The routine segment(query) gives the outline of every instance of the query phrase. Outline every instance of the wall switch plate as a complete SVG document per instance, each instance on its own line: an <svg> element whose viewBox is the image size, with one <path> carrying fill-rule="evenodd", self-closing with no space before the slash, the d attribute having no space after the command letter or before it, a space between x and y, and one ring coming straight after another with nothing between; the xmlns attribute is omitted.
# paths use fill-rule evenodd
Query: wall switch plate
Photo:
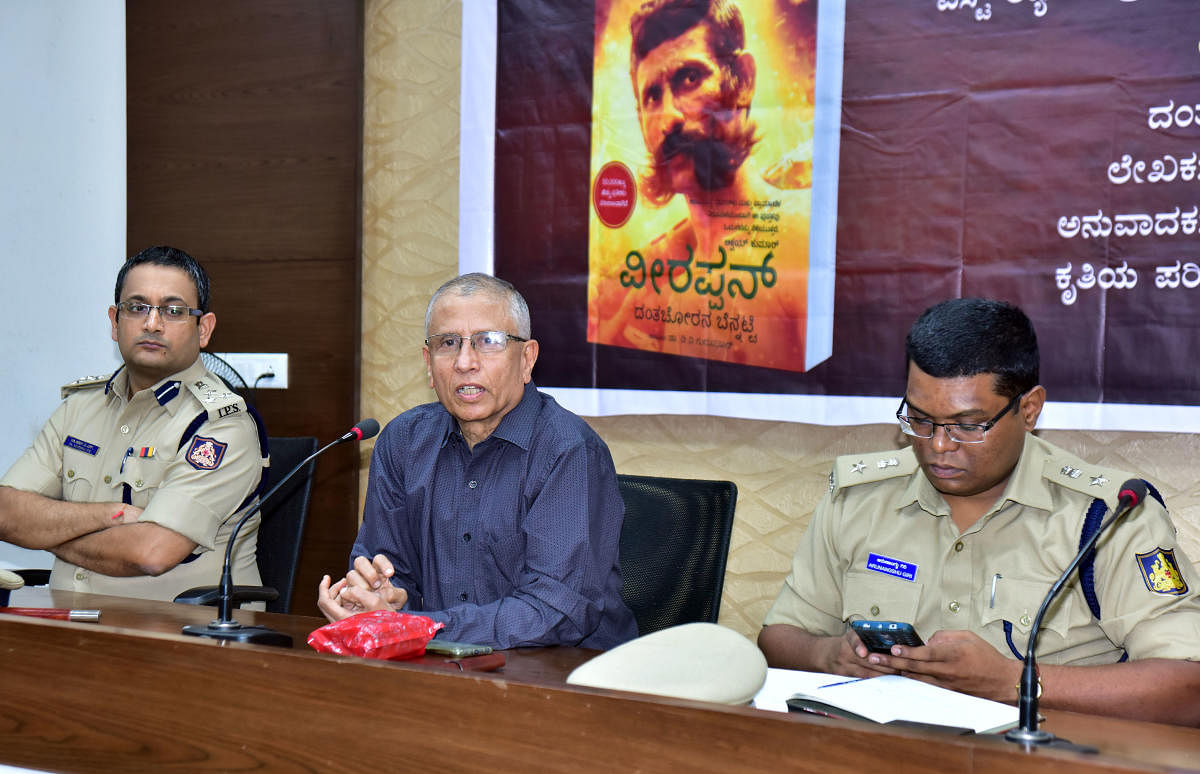
<svg viewBox="0 0 1200 774"><path fill-rule="evenodd" d="M213 353L226 361L240 374L248 387L259 389L285 389L288 385L288 353L226 353Z"/></svg>

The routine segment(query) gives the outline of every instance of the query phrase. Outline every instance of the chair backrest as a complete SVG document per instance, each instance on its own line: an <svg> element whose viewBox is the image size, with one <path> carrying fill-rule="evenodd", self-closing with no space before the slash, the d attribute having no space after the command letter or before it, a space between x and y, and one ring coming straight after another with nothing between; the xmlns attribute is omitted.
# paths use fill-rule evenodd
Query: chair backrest
<svg viewBox="0 0 1200 774"><path fill-rule="evenodd" d="M266 503L262 511L257 543L257 560L263 585L275 588L279 593L279 598L266 604L267 611L288 613L310 498L315 460L312 460ZM269 437L269 448L271 459L265 491L269 491L285 475L317 449L317 437Z"/></svg>
<svg viewBox="0 0 1200 774"><path fill-rule="evenodd" d="M623 578L622 598L634 612L640 636L682 623L717 621L738 489L733 482L618 474L618 483L625 505L625 518L620 538L619 557Z"/></svg>

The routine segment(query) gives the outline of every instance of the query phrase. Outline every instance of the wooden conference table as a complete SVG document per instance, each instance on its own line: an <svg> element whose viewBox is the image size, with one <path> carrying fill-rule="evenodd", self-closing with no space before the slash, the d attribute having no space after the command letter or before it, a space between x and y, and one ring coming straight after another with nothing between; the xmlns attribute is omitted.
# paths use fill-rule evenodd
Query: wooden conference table
<svg viewBox="0 0 1200 774"><path fill-rule="evenodd" d="M317 654L305 644L308 633L324 622L318 618L237 611L234 618L292 634L293 649L223 643L180 635L182 625L208 623L215 609L25 588L13 593L13 606L101 609L100 623L73 623L0 614L0 764L56 771L342 771L355 770L622 771L944 772L1133 772L1200 771L1200 730L1049 711L1043 727L1072 741L1101 748L1098 756L1044 749L1029 751L994 736L954 736L810 716L565 686L565 675L595 652L569 648L507 650L507 664L498 672L451 672L442 658L426 657L414 662L385 662Z"/></svg>

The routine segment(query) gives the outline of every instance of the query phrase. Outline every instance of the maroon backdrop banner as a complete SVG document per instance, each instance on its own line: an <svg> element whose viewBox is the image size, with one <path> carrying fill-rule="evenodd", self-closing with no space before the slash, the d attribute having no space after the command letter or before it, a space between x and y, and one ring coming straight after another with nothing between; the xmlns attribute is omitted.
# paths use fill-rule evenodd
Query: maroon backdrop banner
<svg viewBox="0 0 1200 774"><path fill-rule="evenodd" d="M900 395L904 388L903 338L919 311L947 297L979 295L1010 300L1026 309L1037 327L1043 355L1042 381L1055 401L1185 405L1200 403L1197 367L1200 286L1197 157L1200 146L1200 56L1196 0L853 0L845 13L833 356L804 373L587 343L588 232L594 7L574 0L499 0L495 194L495 273L515 283L528 299L543 353L534 376L540 386L859 396Z"/></svg>

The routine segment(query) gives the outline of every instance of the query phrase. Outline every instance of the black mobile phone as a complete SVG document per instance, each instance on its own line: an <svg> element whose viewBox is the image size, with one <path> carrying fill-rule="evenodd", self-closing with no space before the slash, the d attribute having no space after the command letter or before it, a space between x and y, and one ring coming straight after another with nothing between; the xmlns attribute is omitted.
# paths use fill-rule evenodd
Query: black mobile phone
<svg viewBox="0 0 1200 774"><path fill-rule="evenodd" d="M429 641L426 645L426 652L431 654L444 655L459 658L493 653L493 648L489 646L435 639Z"/></svg>
<svg viewBox="0 0 1200 774"><path fill-rule="evenodd" d="M917 647L925 644L910 623L893 621L867 620L857 620L850 623L861 640L871 652L884 653L890 653L891 647L896 644Z"/></svg>

